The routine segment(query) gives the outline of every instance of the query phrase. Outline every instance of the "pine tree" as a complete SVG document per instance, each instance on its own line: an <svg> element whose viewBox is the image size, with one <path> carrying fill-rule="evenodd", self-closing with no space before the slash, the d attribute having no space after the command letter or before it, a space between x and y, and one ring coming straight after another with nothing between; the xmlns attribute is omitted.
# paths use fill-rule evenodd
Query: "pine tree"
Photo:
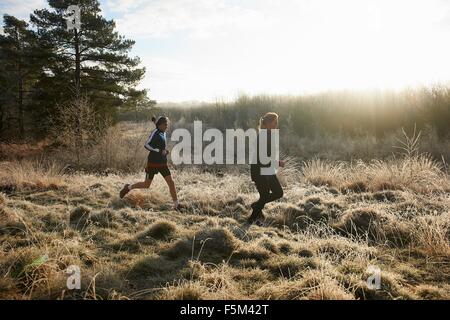
<svg viewBox="0 0 450 320"><path fill-rule="evenodd" d="M3 20L4 35L0 35L0 129L9 129L9 136L14 135L13 127L18 129L18 133L23 139L25 132L25 118L29 111L31 94L38 74L41 70L40 59L36 53L37 42L37 38L34 32L28 29L28 24L24 21L9 15L4 15Z"/></svg>
<svg viewBox="0 0 450 320"><path fill-rule="evenodd" d="M134 90L132 89L129 96L126 100L121 108L121 112L129 112L131 111L134 115L134 120L137 122L145 120L149 121L152 114L153 109L156 105L156 101L149 99L146 93L142 91L138 90ZM147 117L142 117L143 114L147 114Z"/></svg>
<svg viewBox="0 0 450 320"><path fill-rule="evenodd" d="M121 105L132 95L136 95L135 87L144 75L146 69L137 67L141 61L128 55L135 42L125 38L115 31L115 21L107 20L100 15L100 8L98 0L48 0L50 9L35 10L31 17L31 22L37 29L40 45L50 52L47 61L45 76L40 80L41 88L40 100L54 105L64 103L70 100L78 99L82 96L87 97L95 107L98 114L113 114L116 107ZM78 5L81 10L81 29L67 30L67 19L70 14L66 9L71 5ZM145 89L141 94L146 95Z"/></svg>

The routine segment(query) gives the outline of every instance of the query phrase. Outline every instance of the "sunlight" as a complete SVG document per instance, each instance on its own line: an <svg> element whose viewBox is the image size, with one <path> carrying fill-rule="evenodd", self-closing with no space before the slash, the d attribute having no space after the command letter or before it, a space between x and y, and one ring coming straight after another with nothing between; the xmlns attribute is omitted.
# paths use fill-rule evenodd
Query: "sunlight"
<svg viewBox="0 0 450 320"><path fill-rule="evenodd" d="M274 24L270 34L266 36L272 45L257 43L249 50L262 53L254 60L266 66L266 78L275 79L279 87L273 88L274 92L293 90L299 85L306 91L312 91L348 88L354 89L367 88L399 88L410 85L425 84L448 79L449 62L446 57L450 52L450 44L444 41L444 29L438 29L438 23L446 12L421 1L376 1L363 1L349 0L340 2L330 1L315 1L304 7L300 19L293 20L293 24L287 29L288 23ZM262 61L270 61L274 57L278 57L274 63L267 65ZM261 82L260 77L257 73L251 82ZM242 77L246 78L244 70Z"/></svg>
<svg viewBox="0 0 450 320"><path fill-rule="evenodd" d="M146 79L144 85L153 88L155 94L162 100L213 100L217 98L234 98L239 91L254 94L294 94L327 90L381 88L399 89L405 86L425 85L450 80L450 43L443 40L448 38L450 25L448 4L440 0L426 1L417 0L407 1L367 1L347 0L339 1L321 0L315 1L291 0L280 3L269 1L243 1L241 7L224 8L226 15L206 10L206 16L214 16L184 27L184 32L178 32L176 38L168 31L166 41L173 43L178 52L170 52L163 65L153 64L149 61L162 60L150 52L144 61L157 77L161 74L172 74L159 80ZM145 30L145 25L137 29L138 16L133 16L135 29ZM146 43L161 40L149 38ZM190 15L200 16L197 10ZM158 30L158 25L148 27Z"/></svg>

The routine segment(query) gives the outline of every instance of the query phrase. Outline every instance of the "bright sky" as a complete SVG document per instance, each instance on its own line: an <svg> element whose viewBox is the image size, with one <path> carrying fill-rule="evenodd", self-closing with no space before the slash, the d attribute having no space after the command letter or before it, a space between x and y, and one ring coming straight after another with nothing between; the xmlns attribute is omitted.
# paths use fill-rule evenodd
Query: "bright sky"
<svg viewBox="0 0 450 320"><path fill-rule="evenodd" d="M118 31L137 42L132 54L138 55L147 69L147 74L141 86L150 89L150 96L160 102L169 101L232 99L239 93L258 94L295 94L333 89L398 88L405 86L450 81L450 0L189 0L101 0L104 16L116 19ZM45 0L2 0L0 11L26 18L33 8L39 8L45 5Z"/></svg>

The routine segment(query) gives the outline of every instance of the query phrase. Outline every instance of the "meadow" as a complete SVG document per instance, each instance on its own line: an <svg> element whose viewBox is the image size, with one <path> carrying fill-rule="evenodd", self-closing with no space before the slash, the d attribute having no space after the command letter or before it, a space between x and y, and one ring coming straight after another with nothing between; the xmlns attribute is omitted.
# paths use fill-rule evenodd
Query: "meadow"
<svg viewBox="0 0 450 320"><path fill-rule="evenodd" d="M0 27L0 299L134 299L264 299L421 300L450 299L450 113L449 50L450 10L449 1L231 1L118 1L98 0L30 1L7 0L0 3L3 21ZM153 127L152 116L170 117L169 139L173 129L187 129L192 137L194 121L201 120L203 130L256 129L262 116L270 111L279 114L280 157L286 164L277 174L285 195L264 208L265 219L248 224L251 206L258 196L247 165L170 165L182 209L175 211L164 179L158 174L149 189L133 190L121 199L119 193L126 183L142 182L148 153L144 146ZM209 101L167 102L199 98Z"/></svg>
<svg viewBox="0 0 450 320"><path fill-rule="evenodd" d="M285 190L284 199L266 206L264 223L248 225L246 219L250 213L249 204L258 197L245 166L223 167L180 166L172 169L181 202L187 206L182 212L173 211L165 182L158 175L149 190L134 190L121 200L117 195L123 183L142 179L146 153L142 146L150 127L147 123L123 122L109 129L109 133L83 153L81 167L75 167L70 152L48 150L43 146L4 146L3 155L8 154L0 164L0 299L347 299L450 299L450 180L445 162L421 152L419 140L403 138L402 149L391 148L391 156L380 159L344 161L314 157L302 161L293 156L285 157L288 165L277 173ZM66 269L72 265L79 266L81 271L81 290L68 290ZM381 287L377 290L366 283L374 266L381 271Z"/></svg>

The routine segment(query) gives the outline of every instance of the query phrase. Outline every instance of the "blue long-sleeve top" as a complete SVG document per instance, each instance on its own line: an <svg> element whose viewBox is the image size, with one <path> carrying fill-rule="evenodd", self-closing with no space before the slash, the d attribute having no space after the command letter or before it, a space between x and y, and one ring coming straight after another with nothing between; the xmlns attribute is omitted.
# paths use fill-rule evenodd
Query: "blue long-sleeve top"
<svg viewBox="0 0 450 320"><path fill-rule="evenodd" d="M151 133L144 146L149 152L148 158L148 162L153 163L167 163L167 156L162 154L162 151L166 149L166 133L161 131L156 127Z"/></svg>

